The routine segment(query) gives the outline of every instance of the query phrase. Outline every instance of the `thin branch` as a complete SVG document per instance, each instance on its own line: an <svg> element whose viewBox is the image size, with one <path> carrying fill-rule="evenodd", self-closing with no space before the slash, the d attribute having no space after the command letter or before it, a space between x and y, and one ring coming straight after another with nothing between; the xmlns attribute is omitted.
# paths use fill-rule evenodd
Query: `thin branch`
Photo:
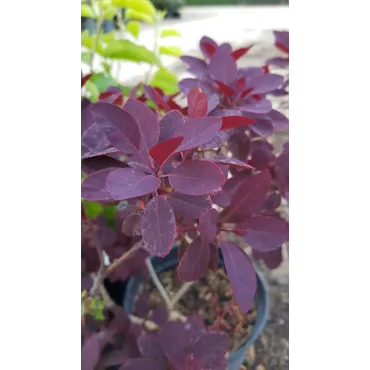
<svg viewBox="0 0 370 370"><path fill-rule="evenodd" d="M195 282L187 282L183 284L177 292L174 297L171 301L170 309L173 310L176 304L189 289L193 284Z"/></svg>
<svg viewBox="0 0 370 370"><path fill-rule="evenodd" d="M148 256L145 261L147 268L152 279L156 287L164 300L169 311L171 310L171 301L165 289L159 279L154 269L150 258Z"/></svg>
<svg viewBox="0 0 370 370"><path fill-rule="evenodd" d="M96 29L96 33L94 38L92 47L90 55L90 64L91 74L93 71L93 64L94 58L96 51L97 47L101 32L101 30L104 20L104 12L102 8L99 8L100 11L97 23Z"/></svg>
<svg viewBox="0 0 370 370"><path fill-rule="evenodd" d="M118 258L111 263L106 270L105 276L107 276L110 274L122 263L133 256L137 250L138 250L142 247L143 243L142 241L139 241L129 250Z"/></svg>

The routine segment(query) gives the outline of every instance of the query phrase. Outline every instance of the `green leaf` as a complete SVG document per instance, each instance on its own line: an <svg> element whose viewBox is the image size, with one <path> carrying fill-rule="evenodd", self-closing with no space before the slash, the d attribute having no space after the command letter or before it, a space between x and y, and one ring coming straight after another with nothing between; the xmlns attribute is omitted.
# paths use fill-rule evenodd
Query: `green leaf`
<svg viewBox="0 0 370 370"><path fill-rule="evenodd" d="M91 60L91 57L90 53L86 52L81 52L81 61L84 63L89 65Z"/></svg>
<svg viewBox="0 0 370 370"><path fill-rule="evenodd" d="M114 229L116 225L115 221L116 217L116 207L114 206L105 206L103 212L103 213L107 220L107 225L112 228Z"/></svg>
<svg viewBox="0 0 370 370"><path fill-rule="evenodd" d="M106 62L104 62L103 61L102 66L104 70L107 74L110 74L111 70L111 66Z"/></svg>
<svg viewBox="0 0 370 370"><path fill-rule="evenodd" d="M126 30L130 33L137 39L140 32L140 24L136 21L130 21L126 26Z"/></svg>
<svg viewBox="0 0 370 370"><path fill-rule="evenodd" d="M161 65L160 60L156 57L154 53L143 46L138 45L128 40L114 40L109 42L108 42L103 52L103 56L107 58L123 60L128 60L136 62L145 62L150 64Z"/></svg>
<svg viewBox="0 0 370 370"><path fill-rule="evenodd" d="M86 4L81 4L81 17L92 18L97 18L97 16L94 11L93 8Z"/></svg>
<svg viewBox="0 0 370 370"><path fill-rule="evenodd" d="M178 57L182 55L183 53L182 49L178 47L174 46L160 46L159 51L160 54L164 54Z"/></svg>
<svg viewBox="0 0 370 370"><path fill-rule="evenodd" d="M173 94L177 92L178 92L178 78L173 74L167 70L165 69L159 69L150 83L151 86L156 87L157 87L163 90L165 94Z"/></svg>
<svg viewBox="0 0 370 370"><path fill-rule="evenodd" d="M125 12L125 19L128 20L135 19L133 20L138 20L151 24L155 23L152 17L144 13L139 12L131 9L127 9Z"/></svg>
<svg viewBox="0 0 370 370"><path fill-rule="evenodd" d="M146 14L152 17L154 16L156 12L155 8L152 3L148 0L112 0L112 4L115 6L122 7L122 8L131 9L141 13Z"/></svg>
<svg viewBox="0 0 370 370"><path fill-rule="evenodd" d="M87 216L87 217L91 218L95 218L103 212L103 206L97 203L85 200L83 203L84 205L84 209Z"/></svg>
<svg viewBox="0 0 370 370"><path fill-rule="evenodd" d="M117 8L113 6L109 5L110 6L103 7L103 12L104 16L103 16L105 20L113 20L114 16L115 17L117 10Z"/></svg>
<svg viewBox="0 0 370 370"><path fill-rule="evenodd" d="M88 91L90 95L90 99L92 102L96 102L98 99L99 95L99 91L97 87L91 80L91 77L90 80L88 80L84 86L87 92Z"/></svg>
<svg viewBox="0 0 370 370"><path fill-rule="evenodd" d="M91 50L92 49L94 44L94 40L95 36L83 35L83 37L81 37L81 44ZM102 41L99 37L96 48L96 52L101 55L102 55L103 51Z"/></svg>
<svg viewBox="0 0 370 370"><path fill-rule="evenodd" d="M119 85L118 87L120 88L122 92L125 97L129 96L132 90L132 88L125 86Z"/></svg>
<svg viewBox="0 0 370 370"><path fill-rule="evenodd" d="M177 30L173 29L165 29L161 31L160 36L162 38L166 37L173 36L181 37L181 35Z"/></svg>
<svg viewBox="0 0 370 370"><path fill-rule="evenodd" d="M89 81L90 81L95 84L96 87L98 91L98 93L101 93L107 90L108 87L117 85L117 83L112 77L101 72L102 73L95 73L91 76Z"/></svg>
<svg viewBox="0 0 370 370"><path fill-rule="evenodd" d="M106 33L101 34L100 37L102 41L106 42L111 41L115 39L115 33L113 30L112 32Z"/></svg>

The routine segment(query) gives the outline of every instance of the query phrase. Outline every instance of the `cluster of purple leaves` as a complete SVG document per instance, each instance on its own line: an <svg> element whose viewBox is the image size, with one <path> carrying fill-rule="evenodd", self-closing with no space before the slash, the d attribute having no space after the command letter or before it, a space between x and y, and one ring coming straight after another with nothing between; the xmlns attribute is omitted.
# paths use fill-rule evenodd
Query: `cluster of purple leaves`
<svg viewBox="0 0 370 370"><path fill-rule="evenodd" d="M188 102L187 107L175 110L169 105L174 99L148 86L144 86L144 94L159 107L155 111L133 95L126 102L118 100L94 103L83 102L82 117L82 153L83 169L89 174L82 185L82 198L108 205L132 201L132 205L121 219L120 229L125 237L133 238L129 243L142 239L148 252L154 256L163 257L169 253L176 239L182 241L186 232L193 240L190 245L183 243L178 270L181 281L191 281L203 276L207 269L216 265L218 246L223 254L226 268L236 300L246 313L251 306L256 288L256 275L250 259L238 246L223 239L221 231L233 232L242 237L251 246L256 257L265 259L267 265L274 266L281 255L281 246L288 238L288 227L277 211L283 197L288 198L288 145L280 155L275 156L272 146L266 139L276 131L288 128L288 119L273 108L267 96L280 88L284 82L281 76L267 73L264 68L237 68L236 60L250 49L246 48L233 51L228 44L217 45L210 38L203 38L200 45L206 60L190 57L182 57L197 78L182 80L179 85ZM115 94L112 88L102 99L106 99ZM223 154L223 146L231 153L231 157ZM218 212L212 205L220 207Z"/></svg>
<svg viewBox="0 0 370 370"><path fill-rule="evenodd" d="M166 317L158 322L159 329L152 331L148 331L142 327L131 323L123 310L117 308L115 312L110 312L109 318L102 324L100 332L91 332L86 334L82 347L82 370L106 369L133 370L200 370L204 369L225 370L227 366L225 356L229 347L229 338L227 334L219 331L207 331L202 318L198 316L190 316L185 323L178 321L167 321ZM124 339L123 349L118 343Z"/></svg>

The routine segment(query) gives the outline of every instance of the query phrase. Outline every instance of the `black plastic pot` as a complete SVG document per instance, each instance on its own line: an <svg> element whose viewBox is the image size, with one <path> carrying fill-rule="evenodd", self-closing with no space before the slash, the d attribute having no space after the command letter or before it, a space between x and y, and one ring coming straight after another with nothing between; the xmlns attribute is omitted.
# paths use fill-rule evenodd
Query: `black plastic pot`
<svg viewBox="0 0 370 370"><path fill-rule="evenodd" d="M239 370L245 359L247 350L258 337L266 325L269 308L269 302L267 288L266 284L257 270L257 289L255 297L255 302L257 314L256 318L256 322L250 337L247 342L236 351L231 352L228 358L228 370ZM178 250L176 245L166 257L162 258L152 257L152 264L157 274L177 267L178 263ZM130 278L127 284L125 296L123 302L123 306L127 312L131 312L133 308L136 294L142 281L141 277ZM224 268L224 263L222 254L220 250L219 266Z"/></svg>

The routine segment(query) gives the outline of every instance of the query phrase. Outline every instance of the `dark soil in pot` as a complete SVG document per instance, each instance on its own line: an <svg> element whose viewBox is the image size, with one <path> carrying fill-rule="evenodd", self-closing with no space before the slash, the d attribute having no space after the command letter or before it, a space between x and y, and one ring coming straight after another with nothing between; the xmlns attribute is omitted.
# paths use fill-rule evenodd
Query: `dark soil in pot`
<svg viewBox="0 0 370 370"><path fill-rule="evenodd" d="M197 314L202 316L206 324L209 328L220 329L225 332L230 336L231 340L230 350L235 350L245 343L252 332L255 323L256 315L254 307L246 315L242 312L237 304L233 301L231 287L228 279L223 268L219 268L216 272L209 271L206 276L196 281L183 296L177 304L175 309L186 317ZM175 269L170 270L159 274L159 279L172 299L183 283L179 280ZM151 307L156 307L164 305L162 298L155 286L151 283L145 283L141 290L149 295L149 299Z"/></svg>

